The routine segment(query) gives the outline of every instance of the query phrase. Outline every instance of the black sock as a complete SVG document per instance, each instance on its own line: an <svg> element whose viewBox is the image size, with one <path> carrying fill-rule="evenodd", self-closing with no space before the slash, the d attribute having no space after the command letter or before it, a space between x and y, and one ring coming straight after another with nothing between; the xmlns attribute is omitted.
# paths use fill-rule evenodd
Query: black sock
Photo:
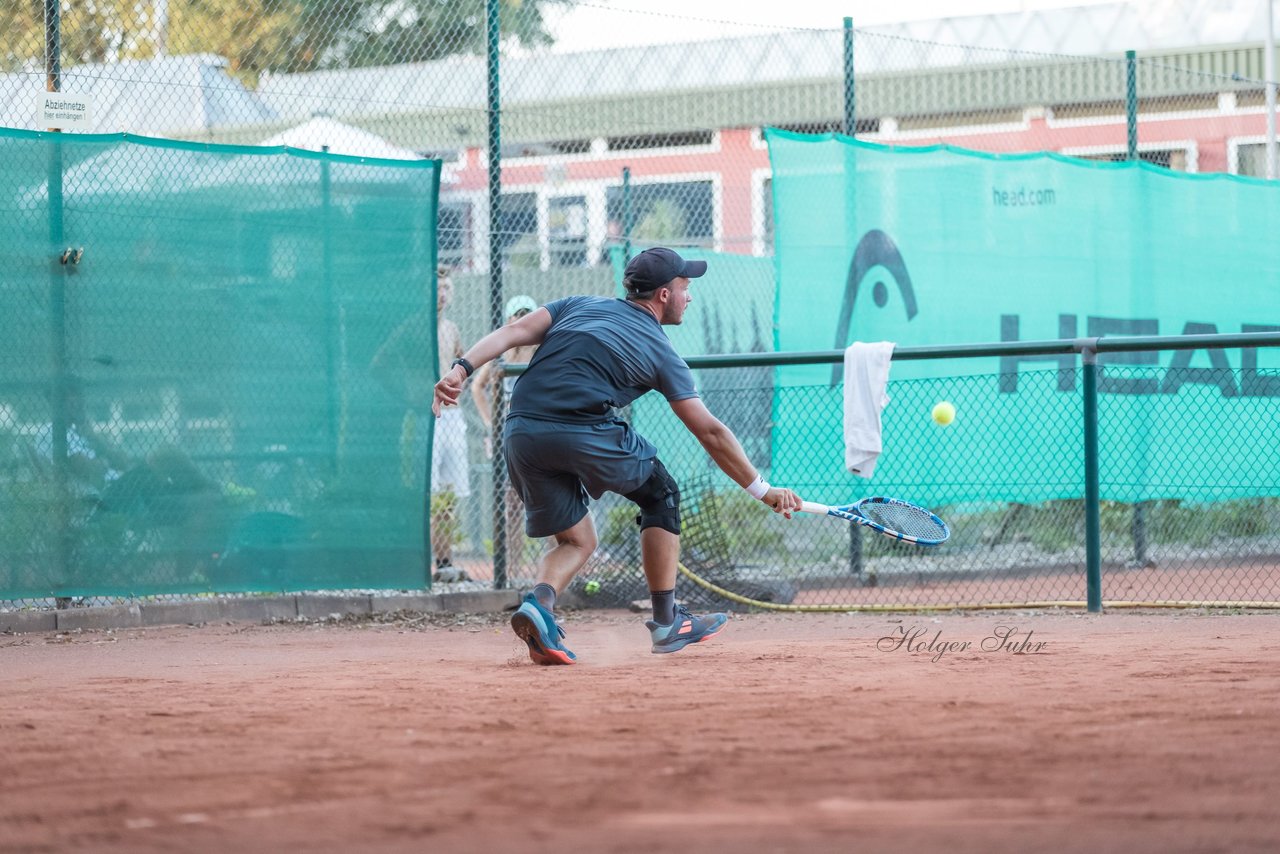
<svg viewBox="0 0 1280 854"><path fill-rule="evenodd" d="M549 584L545 583L537 583L533 589L532 592L538 603L548 610L553 610L557 595L555 588Z"/></svg>
<svg viewBox="0 0 1280 854"><path fill-rule="evenodd" d="M653 612L653 621L661 625L671 625L674 621L675 595L673 590L651 591L651 597Z"/></svg>

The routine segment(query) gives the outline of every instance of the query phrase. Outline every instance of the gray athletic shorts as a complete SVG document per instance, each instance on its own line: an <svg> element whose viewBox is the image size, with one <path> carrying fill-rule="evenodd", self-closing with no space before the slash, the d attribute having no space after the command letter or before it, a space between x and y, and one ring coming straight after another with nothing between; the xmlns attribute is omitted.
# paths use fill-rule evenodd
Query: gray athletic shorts
<svg viewBox="0 0 1280 854"><path fill-rule="evenodd" d="M567 530L579 522L587 514L588 496L597 500L606 490L625 495L633 491L646 481L652 472L657 449L622 420L595 424L574 424L544 421L516 416L505 421L504 446L509 479L525 504L526 532L530 537L544 537Z"/></svg>

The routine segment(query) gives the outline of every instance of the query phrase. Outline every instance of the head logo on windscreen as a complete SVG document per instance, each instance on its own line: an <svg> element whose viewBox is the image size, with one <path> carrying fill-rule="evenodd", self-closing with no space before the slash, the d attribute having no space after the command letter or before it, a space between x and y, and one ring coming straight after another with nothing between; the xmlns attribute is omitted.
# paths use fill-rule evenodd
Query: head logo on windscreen
<svg viewBox="0 0 1280 854"><path fill-rule="evenodd" d="M848 274L835 337L835 348L843 351L850 343L850 329L860 286L866 280L871 282L871 300L877 309L897 310L891 306L891 292L886 280L891 280L896 286L899 299L907 320L912 320L917 313L917 304L910 277L900 252L891 237L882 230L870 230L862 237L854 253ZM843 361L833 365L831 385L837 385L843 381Z"/></svg>

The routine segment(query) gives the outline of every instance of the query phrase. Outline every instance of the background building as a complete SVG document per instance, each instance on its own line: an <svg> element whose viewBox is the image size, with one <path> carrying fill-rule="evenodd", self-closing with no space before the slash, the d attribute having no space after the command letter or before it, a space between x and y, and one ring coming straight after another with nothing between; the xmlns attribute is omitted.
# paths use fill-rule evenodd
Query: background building
<svg viewBox="0 0 1280 854"><path fill-rule="evenodd" d="M509 50L500 61L504 207L493 229L511 268L591 268L623 233L624 206L630 206L631 236L759 256L771 253L769 158L760 133L765 125L818 133L845 131L844 32L833 29L740 34L713 41L561 53L540 49ZM1126 50L1136 51L1137 154L1144 160L1179 171L1265 176L1264 8L1251 0L1156 0L915 22L857 29L853 34L852 96L859 139L896 145L949 144L991 152L1051 151L1087 158L1122 159L1128 156ZM229 143L277 144L285 131L322 117L330 151L370 156L369 138L423 157L441 157L447 168L439 237L442 260L463 270L484 271L489 263L487 70L484 55L455 54L429 61L299 72L267 70L251 81L214 54L67 67L62 90L92 96L97 130ZM31 127L32 89L44 76L32 68L0 79L0 124ZM624 200L623 168L630 170L630 192Z"/></svg>

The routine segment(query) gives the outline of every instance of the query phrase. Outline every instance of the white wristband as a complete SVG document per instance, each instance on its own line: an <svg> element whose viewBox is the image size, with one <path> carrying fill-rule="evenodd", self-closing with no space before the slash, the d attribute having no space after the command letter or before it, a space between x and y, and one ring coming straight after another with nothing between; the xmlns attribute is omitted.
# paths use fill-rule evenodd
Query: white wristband
<svg viewBox="0 0 1280 854"><path fill-rule="evenodd" d="M758 477L749 485L743 488L753 497L758 500L762 499L772 486L760 476L756 476Z"/></svg>

